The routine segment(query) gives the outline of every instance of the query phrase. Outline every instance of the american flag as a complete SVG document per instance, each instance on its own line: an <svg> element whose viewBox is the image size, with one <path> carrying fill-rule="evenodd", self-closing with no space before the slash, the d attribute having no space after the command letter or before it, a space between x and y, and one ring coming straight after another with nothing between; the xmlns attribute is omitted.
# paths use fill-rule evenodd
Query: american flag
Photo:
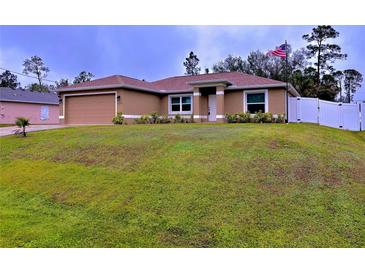
<svg viewBox="0 0 365 274"><path fill-rule="evenodd" d="M274 50L270 50L267 54L268 55L272 55L277 56L282 58L286 58L286 44L283 44L281 45Z"/></svg>

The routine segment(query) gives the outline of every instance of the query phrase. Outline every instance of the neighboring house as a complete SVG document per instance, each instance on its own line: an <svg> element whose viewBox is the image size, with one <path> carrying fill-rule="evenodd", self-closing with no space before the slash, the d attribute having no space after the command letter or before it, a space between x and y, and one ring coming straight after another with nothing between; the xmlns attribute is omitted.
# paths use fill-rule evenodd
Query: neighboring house
<svg viewBox="0 0 365 274"><path fill-rule="evenodd" d="M59 124L59 100L57 94L53 92L51 93L39 92L19 89L15 89L0 87L0 124L15 124L16 117L25 117L29 119L31 124Z"/></svg>
<svg viewBox="0 0 365 274"><path fill-rule="evenodd" d="M124 76L116 75L69 86L58 90L61 98L60 109L60 122L70 124L110 124L117 112L123 112L125 118L129 123L142 115L155 112L161 115L173 116L177 114L184 116L193 116L196 122L223 122L226 113L235 113L248 111L252 113L259 111L286 115L287 96L299 96L298 92L290 85L288 95L286 91L286 83L278 81L237 72L204 74L193 76L181 76L171 77L153 82L149 82Z"/></svg>

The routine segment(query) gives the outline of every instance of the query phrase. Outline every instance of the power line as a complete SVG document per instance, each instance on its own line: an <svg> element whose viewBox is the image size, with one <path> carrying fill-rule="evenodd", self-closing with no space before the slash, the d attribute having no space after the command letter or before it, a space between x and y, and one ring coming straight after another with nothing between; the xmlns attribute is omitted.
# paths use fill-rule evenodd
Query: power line
<svg viewBox="0 0 365 274"><path fill-rule="evenodd" d="M8 71L14 74L20 75L26 77L32 78L34 79L38 79L37 77L28 75L21 73L9 70L10 69L1 68L0 66L0 70L7 71ZM42 81L46 81L56 83L56 81L51 80L43 78Z"/></svg>

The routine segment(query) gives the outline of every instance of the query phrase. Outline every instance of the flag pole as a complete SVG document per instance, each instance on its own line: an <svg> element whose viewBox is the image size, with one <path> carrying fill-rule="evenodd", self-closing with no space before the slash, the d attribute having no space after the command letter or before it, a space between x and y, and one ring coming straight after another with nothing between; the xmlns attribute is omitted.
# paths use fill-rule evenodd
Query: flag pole
<svg viewBox="0 0 365 274"><path fill-rule="evenodd" d="M288 105L288 88L289 90L288 81L289 80L288 73L288 51L287 40L285 40L285 45L286 61L285 69L286 85L286 118L288 123L289 108Z"/></svg>

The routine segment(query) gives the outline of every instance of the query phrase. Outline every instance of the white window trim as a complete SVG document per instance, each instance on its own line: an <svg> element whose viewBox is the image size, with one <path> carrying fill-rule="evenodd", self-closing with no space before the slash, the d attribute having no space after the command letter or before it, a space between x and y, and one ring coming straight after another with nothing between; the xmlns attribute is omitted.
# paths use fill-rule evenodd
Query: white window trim
<svg viewBox="0 0 365 274"><path fill-rule="evenodd" d="M247 90L243 91L244 95L244 100L243 104L244 108L243 111L246 112L247 112L247 94L251 94L264 93L265 95L265 112L266 112L270 111L268 109L269 100L268 95L268 89L262 89L260 90ZM261 103L256 103L259 104L263 104Z"/></svg>
<svg viewBox="0 0 365 274"><path fill-rule="evenodd" d="M174 115L178 114L185 115L193 114L193 94L189 94L191 93L187 94L178 94L168 95L168 114L170 115ZM172 111L171 102L171 98L182 97L188 97L186 96L190 96L191 100L191 110L189 111ZM182 99L180 102L180 109L182 104Z"/></svg>
<svg viewBox="0 0 365 274"><path fill-rule="evenodd" d="M58 117L60 118L58 119L64 119L65 117L65 110L66 112L65 105L65 101L66 97L79 96L95 95L110 94L114 94L115 96L115 116L116 116L118 111L117 108L118 104L117 99L117 91L113 91L109 92L95 92L70 94L63 94L63 100L62 98L63 108L63 115Z"/></svg>

